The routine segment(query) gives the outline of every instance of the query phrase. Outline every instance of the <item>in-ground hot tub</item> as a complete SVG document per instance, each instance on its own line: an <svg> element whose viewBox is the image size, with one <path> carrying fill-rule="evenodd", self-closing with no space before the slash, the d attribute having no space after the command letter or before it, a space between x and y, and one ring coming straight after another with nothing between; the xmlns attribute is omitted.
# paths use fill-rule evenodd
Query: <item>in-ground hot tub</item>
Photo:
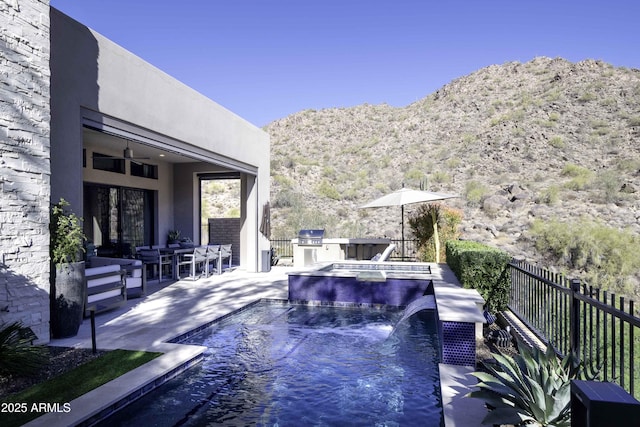
<svg viewBox="0 0 640 427"><path fill-rule="evenodd" d="M431 282L430 276L431 272L430 266L425 263L389 262L361 262L338 262L322 266L315 270L299 272L293 272L288 275L289 295L288 300L293 301L311 301L344 302L405 306L425 294Z"/></svg>

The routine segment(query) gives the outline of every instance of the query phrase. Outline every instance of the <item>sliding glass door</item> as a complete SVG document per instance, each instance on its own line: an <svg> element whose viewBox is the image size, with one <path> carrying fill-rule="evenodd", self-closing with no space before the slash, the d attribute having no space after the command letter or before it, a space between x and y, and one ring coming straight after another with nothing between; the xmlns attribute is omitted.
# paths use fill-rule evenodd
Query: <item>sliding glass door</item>
<svg viewBox="0 0 640 427"><path fill-rule="evenodd" d="M152 245L154 210L155 191L85 183L84 190L84 230L89 240L96 248L98 255L104 256L127 257L132 256L136 246Z"/></svg>

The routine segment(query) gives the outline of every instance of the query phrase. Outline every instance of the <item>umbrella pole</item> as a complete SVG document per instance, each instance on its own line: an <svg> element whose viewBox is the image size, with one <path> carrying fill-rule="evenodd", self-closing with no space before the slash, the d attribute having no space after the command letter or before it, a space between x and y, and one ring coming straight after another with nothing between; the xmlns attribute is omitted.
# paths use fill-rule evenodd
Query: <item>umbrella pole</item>
<svg viewBox="0 0 640 427"><path fill-rule="evenodd" d="M433 237L435 245L435 262L438 263L440 262L440 245L438 231L437 219L436 212L436 208L432 209Z"/></svg>
<svg viewBox="0 0 640 427"><path fill-rule="evenodd" d="M405 250L404 229L404 205L401 205L401 234L402 240L401 257L401 261L405 261Z"/></svg>

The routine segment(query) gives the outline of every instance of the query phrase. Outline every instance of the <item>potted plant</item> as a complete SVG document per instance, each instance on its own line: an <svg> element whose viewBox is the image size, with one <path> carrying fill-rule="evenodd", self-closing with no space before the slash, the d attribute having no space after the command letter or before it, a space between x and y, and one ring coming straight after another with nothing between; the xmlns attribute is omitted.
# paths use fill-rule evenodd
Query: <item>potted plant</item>
<svg viewBox="0 0 640 427"><path fill-rule="evenodd" d="M169 230L167 238L167 244L173 244L180 243L180 234L181 234L179 230Z"/></svg>
<svg viewBox="0 0 640 427"><path fill-rule="evenodd" d="M51 334L53 338L61 338L75 336L82 322L86 292L84 281L84 262L81 257L84 251L83 244L86 239L82 229L82 219L67 210L69 203L63 199L52 206L50 228L51 277L50 281L51 287Z"/></svg>

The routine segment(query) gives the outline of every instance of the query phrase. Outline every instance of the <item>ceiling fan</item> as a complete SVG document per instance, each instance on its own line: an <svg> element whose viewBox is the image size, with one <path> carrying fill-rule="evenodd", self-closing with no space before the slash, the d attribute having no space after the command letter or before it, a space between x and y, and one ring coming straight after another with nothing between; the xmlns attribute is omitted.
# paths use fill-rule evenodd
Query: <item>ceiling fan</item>
<svg viewBox="0 0 640 427"><path fill-rule="evenodd" d="M121 157L105 155L100 154L98 155L94 154L93 158L105 158L116 159L129 160L137 164L141 164L136 160L147 160L151 157L134 157L133 149L129 147L129 141L127 141L127 145L123 152L123 156Z"/></svg>

